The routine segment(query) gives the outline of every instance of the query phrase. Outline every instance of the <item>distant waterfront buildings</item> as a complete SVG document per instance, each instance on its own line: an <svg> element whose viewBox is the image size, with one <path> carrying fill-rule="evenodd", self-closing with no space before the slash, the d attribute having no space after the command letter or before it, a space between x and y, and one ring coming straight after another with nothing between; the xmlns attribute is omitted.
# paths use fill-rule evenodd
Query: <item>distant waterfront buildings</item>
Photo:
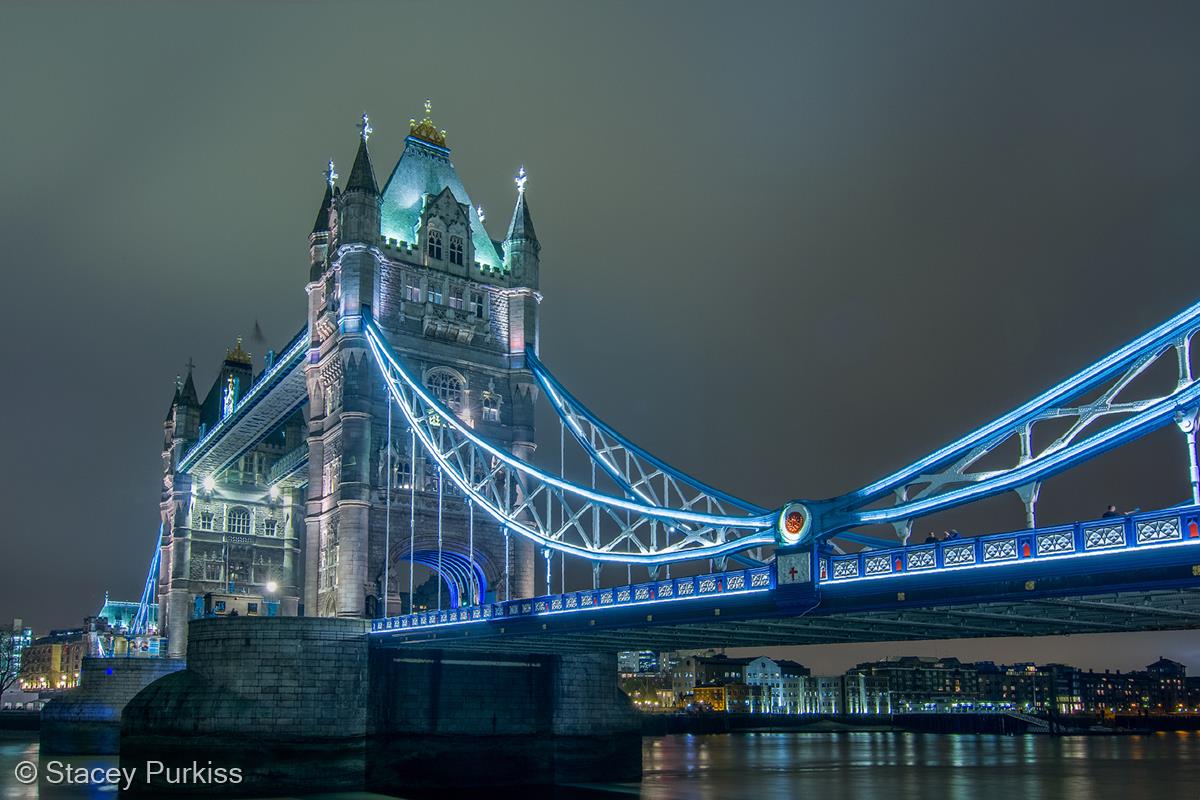
<svg viewBox="0 0 1200 800"><path fill-rule="evenodd" d="M23 652L18 682L22 690L29 692L64 690L77 687L83 658L87 651L87 640L84 629L53 630L46 636L35 639Z"/></svg>
<svg viewBox="0 0 1200 800"><path fill-rule="evenodd" d="M991 662L966 663L954 658L902 656L861 663L839 676L815 676L801 663L767 657L731 657L716 653L652 653L643 651L620 654L621 684L639 709L649 711L689 710L703 712L847 715L938 712L1013 712L1068 715L1200 713L1200 678L1187 678L1185 665L1163 658L1137 672L1085 671L1071 665L1020 663L1002 666Z"/></svg>

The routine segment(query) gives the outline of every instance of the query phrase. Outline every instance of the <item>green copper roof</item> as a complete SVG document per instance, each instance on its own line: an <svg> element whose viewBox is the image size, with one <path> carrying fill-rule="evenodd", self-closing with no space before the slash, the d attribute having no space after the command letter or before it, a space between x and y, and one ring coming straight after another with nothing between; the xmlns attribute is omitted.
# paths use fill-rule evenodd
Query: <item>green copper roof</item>
<svg viewBox="0 0 1200 800"><path fill-rule="evenodd" d="M381 202L381 232L384 237L417 244L417 231L425 194L436 195L448 186L458 202L468 206L476 261L493 269L500 270L504 268L502 258L489 237L449 157L449 150L422 141L411 136L406 139L405 148L384 187Z"/></svg>

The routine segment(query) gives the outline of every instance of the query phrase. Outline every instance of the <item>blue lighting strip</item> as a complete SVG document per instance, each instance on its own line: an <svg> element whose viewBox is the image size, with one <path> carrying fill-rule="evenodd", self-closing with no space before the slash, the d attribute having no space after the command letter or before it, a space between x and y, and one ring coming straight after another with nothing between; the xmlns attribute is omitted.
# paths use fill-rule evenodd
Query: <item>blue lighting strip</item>
<svg viewBox="0 0 1200 800"><path fill-rule="evenodd" d="M632 494L636 491L609 459L597 452L578 425L570 416L571 412L583 417L608 437L644 461L666 474L702 493L754 515L769 514L769 510L716 489L673 467L637 446L595 415L575 397L569 393L537 357L533 352L526 352L525 357L527 364L545 391L559 417L567 426L577 441L600 467L624 489Z"/></svg>
<svg viewBox="0 0 1200 800"><path fill-rule="evenodd" d="M959 440L936 451L892 474L855 492L836 499L831 503L845 507L855 507L868 503L927 472L950 463L978 445L1001 440L1047 409L1060 404L1097 386L1128 367L1139 359L1171 346L1181 338L1192 334L1200 324L1200 302L1171 319L1125 345L1104 358L1007 414L983 426Z"/></svg>
<svg viewBox="0 0 1200 800"><path fill-rule="evenodd" d="M130 632L134 635L141 635L147 632L149 620L149 610L154 601L153 599L157 582L157 575L160 561L163 527L161 521L158 536L136 615L132 623Z"/></svg>
<svg viewBox="0 0 1200 800"><path fill-rule="evenodd" d="M908 576L934 574L971 569L984 569L1022 563L1069 560L1129 552L1200 544L1200 506L1190 505L1123 517L1108 518L1071 524L878 550L868 550L852 555L819 555L819 582L825 586Z"/></svg>
<svg viewBox="0 0 1200 800"><path fill-rule="evenodd" d="M720 557L775 541L774 514L752 517L735 517L656 507L608 495L553 476L481 439L452 412L437 400L398 363L373 320L367 316L364 328L368 343L391 393L426 451L462 491L502 525L542 546L591 560L650 565ZM579 547L547 536L509 517L488 498L460 476L452 463L433 443L401 392L397 381L402 381L409 391L470 443L517 472L602 507L625 510L643 517L673 522L750 531L747 535L713 546L700 547L690 550L659 553L616 553Z"/></svg>
<svg viewBox="0 0 1200 800"><path fill-rule="evenodd" d="M217 441L224 431L241 419L250 408L265 394L266 390L296 367L302 364L309 340L307 326L296 335L283 354L269 369L262 373L250 389L237 403L232 412L223 418L182 457L178 469L183 472L190 471L202 455Z"/></svg>
<svg viewBox="0 0 1200 800"><path fill-rule="evenodd" d="M441 611L428 611L371 621L371 633L378 634L423 630L512 619L595 612L652 604L657 605L720 597L749 595L769 591L775 587L774 569L769 566L601 589L566 593Z"/></svg>

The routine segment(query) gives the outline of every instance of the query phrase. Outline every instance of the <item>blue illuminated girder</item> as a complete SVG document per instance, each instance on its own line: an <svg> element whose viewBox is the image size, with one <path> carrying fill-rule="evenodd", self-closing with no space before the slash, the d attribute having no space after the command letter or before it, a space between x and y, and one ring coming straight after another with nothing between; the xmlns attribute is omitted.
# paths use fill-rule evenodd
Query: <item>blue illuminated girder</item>
<svg viewBox="0 0 1200 800"><path fill-rule="evenodd" d="M1024 496L1032 525L1032 507L1041 481L1176 421L1185 431L1194 425L1200 390L1190 366L1190 340L1200 326L1200 302L1013 411L896 472L857 491L833 499L808 503L816 518L814 535L823 540L855 526L884 523L910 523L912 519L1014 489ZM1130 385L1157 361L1174 353L1179 376L1174 390L1164 396L1123 399ZM971 471L973 465L1014 436L1018 438L1022 450L1016 464L1008 468ZM1071 427L1039 450L1033 447L1033 433L1039 422L1073 419ZM1082 434L1098 422L1116 416L1126 418L1083 439ZM890 494L894 504L862 510ZM1084 403L1084 394L1104 388L1098 399Z"/></svg>
<svg viewBox="0 0 1200 800"><path fill-rule="evenodd" d="M541 547L599 561L640 564L650 566L687 560L717 558L774 541L774 515L734 516L685 508L662 507L628 498L616 497L549 474L480 438L450 410L434 398L401 364L372 319L365 326L367 340L390 393L414 431L423 449L465 495L509 530L537 542Z"/></svg>

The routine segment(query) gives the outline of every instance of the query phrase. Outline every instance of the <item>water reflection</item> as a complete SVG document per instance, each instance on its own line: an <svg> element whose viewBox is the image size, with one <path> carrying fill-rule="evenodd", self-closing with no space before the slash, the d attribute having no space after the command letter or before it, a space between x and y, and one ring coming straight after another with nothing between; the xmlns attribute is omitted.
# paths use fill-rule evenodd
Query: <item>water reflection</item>
<svg viewBox="0 0 1200 800"><path fill-rule="evenodd" d="M646 737L643 750L645 771L642 784L603 787L613 795L658 800L786 800L805 795L828 800L1056 800L1123 800L1193 796L1200 781L1200 733L1173 733L1144 736L1056 738L882 733L756 733L736 735ZM34 798L41 800L109 800L118 796L113 787L95 784L68 786L26 786L15 781L14 767L23 760L39 761L36 742L26 738L0 739L0 800ZM117 766L115 756L69 757L73 765L91 769ZM325 800L365 800L384 796L360 793L324 796ZM556 797L577 798L585 793L565 787Z"/></svg>

